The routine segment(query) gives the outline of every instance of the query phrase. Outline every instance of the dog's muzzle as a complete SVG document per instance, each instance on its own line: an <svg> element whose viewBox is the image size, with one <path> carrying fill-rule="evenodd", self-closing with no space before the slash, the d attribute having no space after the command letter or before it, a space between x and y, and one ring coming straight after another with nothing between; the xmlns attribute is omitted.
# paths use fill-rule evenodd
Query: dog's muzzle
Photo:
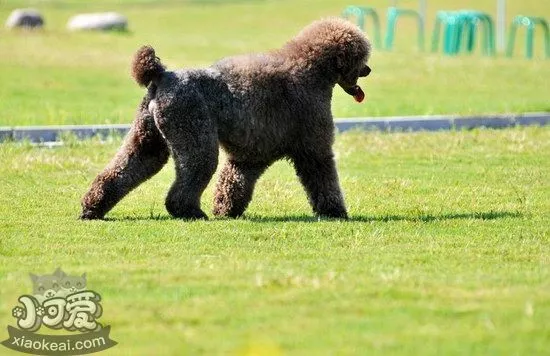
<svg viewBox="0 0 550 356"><path fill-rule="evenodd" d="M338 83L346 93L354 97L354 98L359 104L364 100L365 94L359 85L356 84L357 79L360 77L366 77L371 73L371 69L368 65L364 65L357 74L357 78L354 77L353 84L348 84L344 82Z"/></svg>
<svg viewBox="0 0 550 356"><path fill-rule="evenodd" d="M340 85L346 93L354 97L355 100L359 103L363 101L365 97L365 95L363 91L359 85L355 85L350 87L345 87L341 85Z"/></svg>

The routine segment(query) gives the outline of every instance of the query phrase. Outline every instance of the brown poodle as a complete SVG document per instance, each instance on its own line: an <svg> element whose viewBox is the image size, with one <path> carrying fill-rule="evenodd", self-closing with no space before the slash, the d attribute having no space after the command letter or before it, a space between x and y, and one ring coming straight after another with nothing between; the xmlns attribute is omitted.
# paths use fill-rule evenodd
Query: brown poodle
<svg viewBox="0 0 550 356"><path fill-rule="evenodd" d="M314 22L281 48L267 53L238 56L224 59L205 69L167 71L151 47L145 46L138 50L133 61L132 74L137 83L148 88L147 93L139 107L136 119L122 147L109 164L95 179L82 201L82 219L100 219L134 188L157 173L167 162L170 152L175 162L176 179L169 191L165 203L167 210L175 217L192 219L207 218L200 206L200 198L216 169L220 144L227 153L228 157L216 187L213 213L218 216L238 217L243 214L251 199L256 181L273 162L282 158L291 159L315 214L328 217L348 218L333 156L334 129L331 107L332 90L337 83L360 103L365 95L357 83L358 78L367 76L371 71L366 63L370 54L370 43L356 26L343 20L335 18Z"/></svg>

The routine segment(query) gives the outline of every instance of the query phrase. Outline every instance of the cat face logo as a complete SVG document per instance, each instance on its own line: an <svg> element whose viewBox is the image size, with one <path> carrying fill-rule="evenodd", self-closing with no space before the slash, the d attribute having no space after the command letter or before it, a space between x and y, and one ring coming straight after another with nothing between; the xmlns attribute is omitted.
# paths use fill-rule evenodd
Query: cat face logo
<svg viewBox="0 0 550 356"><path fill-rule="evenodd" d="M31 273L30 275L33 285L33 295L40 304L41 305L47 300L57 297L65 297L76 292L84 290L86 287L86 272L80 276L69 276L58 267L53 274L41 275L39 276Z"/></svg>
<svg viewBox="0 0 550 356"><path fill-rule="evenodd" d="M110 327L104 325L98 321L103 312L100 295L96 292L87 288L87 280L86 273L79 275L69 275L58 267L53 273L40 275L30 274L32 285L32 294L21 295L18 299L19 304L12 309L12 315L16 320L17 328L8 325L9 338L1 343L6 347L26 353L46 355L56 355L60 354L73 355L102 351L117 344L109 336ZM46 335L37 333L41 327L58 330L62 329L73 332L81 332L68 335Z"/></svg>

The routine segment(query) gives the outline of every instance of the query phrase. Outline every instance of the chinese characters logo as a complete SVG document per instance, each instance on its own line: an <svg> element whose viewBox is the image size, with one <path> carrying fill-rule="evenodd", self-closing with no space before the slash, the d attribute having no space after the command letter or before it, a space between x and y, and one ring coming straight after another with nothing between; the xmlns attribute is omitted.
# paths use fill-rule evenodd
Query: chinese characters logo
<svg viewBox="0 0 550 356"><path fill-rule="evenodd" d="M8 326L8 332L11 337L2 342L3 345L18 351L35 354L50 355L71 355L97 352L116 345L114 341L109 339L110 327L105 327L97 320L102 316L101 296L94 291L87 289L86 273L79 276L70 276L58 268L52 274L40 275L30 274L33 286L33 295L23 295L18 298L20 304L12 309L12 315L17 321L18 329ZM35 333L43 326L52 329L64 329L72 332L77 331L83 334L69 335L43 335Z"/></svg>

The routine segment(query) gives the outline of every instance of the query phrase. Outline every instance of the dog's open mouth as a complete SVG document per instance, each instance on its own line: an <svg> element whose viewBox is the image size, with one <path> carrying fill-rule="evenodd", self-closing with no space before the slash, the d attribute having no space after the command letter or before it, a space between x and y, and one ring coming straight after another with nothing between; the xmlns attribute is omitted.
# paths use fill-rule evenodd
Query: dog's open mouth
<svg viewBox="0 0 550 356"><path fill-rule="evenodd" d="M347 87L342 87L346 93L354 97L355 100L359 103L360 103L364 100L365 96L364 92L363 91L359 85L353 85L355 86Z"/></svg>

